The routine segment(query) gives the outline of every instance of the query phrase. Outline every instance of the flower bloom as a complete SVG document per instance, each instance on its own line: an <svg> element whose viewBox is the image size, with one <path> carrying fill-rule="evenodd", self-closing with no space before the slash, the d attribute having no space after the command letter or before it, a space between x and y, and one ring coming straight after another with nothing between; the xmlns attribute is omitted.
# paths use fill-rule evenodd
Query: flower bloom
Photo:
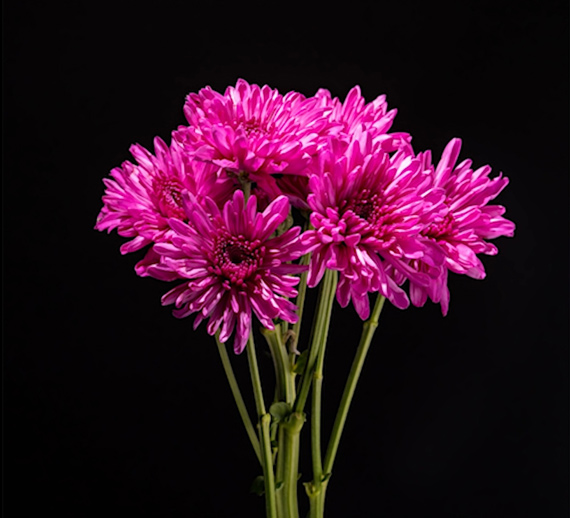
<svg viewBox="0 0 570 518"><path fill-rule="evenodd" d="M322 88L309 99L295 91L283 95L268 86L251 85L242 79L221 94L208 87L187 96L184 111L189 124L174 130L170 147L156 137L153 153L137 144L130 147L135 162L126 161L110 172L95 229L112 231L131 239L120 247L123 255L151 245L135 269L138 274L165 280L186 280L163 297L163 304L176 304L175 316L183 317L198 312L194 325L209 317L208 332L213 335L221 326L220 339L225 342L235 330L235 351L242 351L251 329L252 312L269 329L275 318L295 322L295 306L287 299L296 294L297 277L293 276L305 268L289 263L311 250L308 287L316 287L327 268L340 271L336 298L343 307L352 301L361 319L369 316L368 292L379 292L400 308L425 305L427 298L441 305L444 316L449 308L448 271L483 279L486 272L477 254L495 255L498 249L487 240L514 234L515 224L503 217L505 208L489 204L509 182L503 175L491 179L489 165L472 171L470 159L456 165L462 141L451 139L437 166L432 165L430 151L414 155L410 134L390 131L397 110L389 110L383 95L366 104L358 85L351 89L343 102ZM311 228L301 236L299 227L275 237L270 237L289 215L290 204L310 215ZM401 285L410 280L409 300Z"/></svg>
<svg viewBox="0 0 570 518"><path fill-rule="evenodd" d="M387 152L395 151L411 141L411 135L402 132L388 133L390 128L397 113L397 109L387 110L386 95L378 96L375 100L367 104L361 93L360 87L356 85L348 93L343 103L337 98L331 98L330 92L325 89L319 89L315 97L319 99L322 105L328 108L332 131L337 135L346 137L350 140L352 136L363 128L371 137L375 144L379 144L379 148Z"/></svg>
<svg viewBox="0 0 570 518"><path fill-rule="evenodd" d="M348 92L344 102L332 97L329 91L325 89L319 89L315 96L320 106L325 108L329 123L324 129L322 135L327 137L332 136L350 142L355 134L366 131L374 143L377 150L385 152L393 152L407 145L411 139L410 134L401 132L388 133L398 110L387 110L386 95L381 95L367 105L358 85ZM278 180L278 185L282 192L286 194L296 207L308 210L307 198L309 189L308 188L308 176L298 176L286 175ZM318 149L324 148L323 143Z"/></svg>
<svg viewBox="0 0 570 518"><path fill-rule="evenodd" d="M423 167L433 178L434 186L442 189L445 195L445 212L434 219L421 233L425 239L437 244L444 254L444 267L437 279L433 281L431 293L411 279L410 294L413 305L424 306L428 296L435 302L441 303L442 313L447 315L449 304L449 291L447 285L448 270L482 280L485 276L484 266L476 254L494 255L498 253L497 247L485 240L502 236L513 236L515 227L513 222L502 217L505 211L504 207L497 205L487 205L508 185L508 179L501 174L493 179L488 178L492 168L486 165L474 171L471 168L472 161L467 159L456 165L461 146L461 140L456 138L448 143L437 166L431 165L431 153L428 151L417 156L423 161ZM428 267L421 258L412 262L412 267L424 272Z"/></svg>
<svg viewBox="0 0 570 518"><path fill-rule="evenodd" d="M120 247L123 254L136 251L153 242L162 241L170 228L168 220L174 218L183 221L187 219L182 204L182 193L185 189L199 196L210 195L219 200L229 194L211 178L216 178L211 166L200 162L192 162L175 141L170 148L158 137L154 139L155 156L138 144L131 146L130 150L137 164L125 161L120 168L114 168L111 172L112 179L103 179L106 191L103 197L104 205L98 217L95 228L100 231L117 229L119 235L134 238Z"/></svg>
<svg viewBox="0 0 570 518"><path fill-rule="evenodd" d="M188 224L179 219L168 220L172 230L170 241L154 245L154 252L161 256L160 265L150 265L145 274L163 280L171 280L172 274L186 281L165 294L162 299L163 305L175 304L174 316L181 318L197 312L194 328L209 316L207 331L211 336L221 327L219 340L226 343L235 328L234 351L239 354L243 351L251 330L253 312L265 328L274 329L273 319L279 318L292 323L297 321L296 307L288 298L297 296L295 288L300 279L292 274L302 272L306 267L287 263L303 255L305 248L299 239L300 227L293 227L277 237L270 237L287 217L290 206L286 196L277 197L263 212L257 212L257 199L252 195L245 203L243 191L237 190L221 211L211 198L204 199L204 208L189 192L183 195Z"/></svg>
<svg viewBox="0 0 570 518"><path fill-rule="evenodd" d="M320 280L326 268L340 271L337 299L344 308L352 298L356 311L363 320L369 316L368 292L378 291L399 308L406 308L409 304L408 298L389 273L389 266L407 277L413 277L419 285L429 287L429 276L409 267L409 260L422 258L427 262L435 265L442 260L440 251L435 247L423 244L418 238L420 232L431 219L442 210L443 195L440 190L433 188L430 176L422 170L420 161L401 150L391 157L365 132L359 132L349 144L339 140L332 140L328 152L324 152L318 170L310 178L308 203L313 211L310 217L314 229L304 233L303 242L313 251L308 278L308 286L315 286Z"/></svg>
<svg viewBox="0 0 570 518"><path fill-rule="evenodd" d="M251 181L272 200L281 193L273 175L305 175L305 169L315 155L323 133L329 122L325 115L327 106L320 106L316 98L306 98L298 92L289 92L284 96L268 86L251 85L239 78L235 87L228 87L223 95L208 87L187 96L184 112L189 123L188 127L182 126L174 133L174 137L183 144L188 153L193 154L198 159L213 163L221 168L220 175L226 180L238 186L242 181Z"/></svg>

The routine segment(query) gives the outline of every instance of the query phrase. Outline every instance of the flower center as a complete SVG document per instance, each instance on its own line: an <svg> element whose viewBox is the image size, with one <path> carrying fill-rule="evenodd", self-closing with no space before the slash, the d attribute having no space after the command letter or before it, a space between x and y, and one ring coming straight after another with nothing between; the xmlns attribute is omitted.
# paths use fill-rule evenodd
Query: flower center
<svg viewBox="0 0 570 518"><path fill-rule="evenodd" d="M224 233L217 237L215 244L213 258L213 272L224 277L232 284L236 284L241 285L248 279L255 275L262 261L265 251L265 247L260 245L260 240L250 241L242 236L234 236Z"/></svg>
<svg viewBox="0 0 570 518"><path fill-rule="evenodd" d="M253 118L249 120L239 123L238 127L242 128L245 132L248 138L264 136L268 134L268 129L264 128L260 121Z"/></svg>
<svg viewBox="0 0 570 518"><path fill-rule="evenodd" d="M174 217L185 221L187 218L183 208L182 194L183 186L177 179L173 178L167 179L158 179L155 181L154 188L158 198L158 205L161 212L165 217Z"/></svg>
<svg viewBox="0 0 570 518"><path fill-rule="evenodd" d="M355 215L373 225L378 221L382 214L380 208L381 204L380 196L377 194L371 194L370 190L365 189L358 194L358 195L347 202L344 212L351 210Z"/></svg>
<svg viewBox="0 0 570 518"><path fill-rule="evenodd" d="M236 265L248 260L252 259L252 255L250 250L246 247L242 247L232 243L226 246L224 254L230 262Z"/></svg>

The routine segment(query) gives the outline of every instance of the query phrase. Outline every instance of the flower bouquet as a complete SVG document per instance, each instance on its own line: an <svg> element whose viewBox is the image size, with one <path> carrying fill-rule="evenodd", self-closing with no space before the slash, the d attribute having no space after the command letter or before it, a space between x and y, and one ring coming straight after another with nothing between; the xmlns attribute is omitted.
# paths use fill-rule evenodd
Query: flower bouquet
<svg viewBox="0 0 570 518"><path fill-rule="evenodd" d="M162 298L163 305L174 304L174 315L179 318L195 314L194 328L207 319L207 332L214 337L235 401L263 474L255 480L251 489L264 495L268 518L298 518L300 431L309 425L313 479L304 482L312 518L324 516L325 496L352 397L386 299L399 309L426 304L427 299L440 304L443 315L448 312L450 296L447 284L449 271L482 280L486 272L477 254L497 254L497 248L486 240L514 234L514 224L503 217L504 207L489 204L509 182L502 174L490 179L491 168L485 165L473 171L471 160L458 161L462 141L452 138L435 164L430 151L414 152L409 133L389 132L397 110L388 110L384 95L367 104L356 85L342 102L322 88L311 98L293 91L284 95L266 85L261 87L240 80L221 94L208 87L187 96L184 111L188 124L173 131L170 145L156 137L153 153L136 144L130 148L135 161L111 170L96 227L131 239L120 247L123 254L149 247L135 267L136 274L176 283ZM364 324L328 443L321 443L321 406L323 370L331 312L335 298L342 308L352 305ZM247 353L257 416L250 417L226 347L231 340L235 354ZM258 367L254 333L261 324L261 333L273 359L275 391L271 399L263 390ZM319 286L315 315L300 333L307 289Z"/></svg>

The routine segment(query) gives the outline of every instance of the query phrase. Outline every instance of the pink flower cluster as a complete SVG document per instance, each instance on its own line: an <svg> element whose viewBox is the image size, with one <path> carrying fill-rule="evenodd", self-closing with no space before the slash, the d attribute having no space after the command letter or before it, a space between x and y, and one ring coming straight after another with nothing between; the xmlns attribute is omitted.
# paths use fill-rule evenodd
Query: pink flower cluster
<svg viewBox="0 0 570 518"><path fill-rule="evenodd" d="M293 91L283 95L267 86L260 87L240 80L221 94L208 87L188 96L183 110L189 123L173 132L170 146L156 137L154 154L135 144L130 149L136 163L126 162L111 171L111 179L105 179L104 205L97 219L96 230L117 230L120 236L132 238L121 247L122 254L148 247L145 257L135 266L137 274L167 281L183 281L163 296L162 304L174 304L178 318L197 313L195 326L209 317L207 331L225 343L233 333L235 353L243 351L252 327L253 313L265 328L273 329L277 318L292 323L297 321L296 306L289 300L297 295L298 274L305 269L294 261L311 252L307 286L316 287L327 268L339 271L337 300L344 308L351 301L362 320L369 316L369 293L379 292L399 308L424 305L428 297L447 313L449 305L448 270L482 280L486 272L477 254L497 254L497 248L486 240L514 234L514 224L503 217L504 207L489 204L509 182L500 175L491 179L489 165L473 170L469 159L457 164L461 141L454 138L446 147L438 164L433 166L430 152L414 153L409 133L389 132L397 110L388 110L384 95L367 104L356 85L342 102L321 88L312 98ZM291 223L294 209L307 218L305 231ZM408 281L408 295L402 286Z"/></svg>

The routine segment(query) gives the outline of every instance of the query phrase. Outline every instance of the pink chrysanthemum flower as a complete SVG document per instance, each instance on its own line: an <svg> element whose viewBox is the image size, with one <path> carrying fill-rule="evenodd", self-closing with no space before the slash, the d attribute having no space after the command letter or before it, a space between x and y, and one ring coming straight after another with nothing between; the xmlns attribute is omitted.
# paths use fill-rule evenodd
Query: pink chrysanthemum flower
<svg viewBox="0 0 570 518"><path fill-rule="evenodd" d="M472 161L468 159L456 165L461 146L461 140L456 138L448 143L437 166L431 165L431 153L428 151L417 156L423 161L423 169L432 175L434 186L441 188L445 194L445 212L429 224L422 232L424 238L438 245L445 255L444 266L438 278L434 280L431 292L411 280L410 287L410 297L414 305L423 307L429 295L433 302L440 303L444 315L448 313L449 301L449 291L447 285L447 270L482 280L485 276L484 266L476 254L494 255L498 253L497 247L485 240L502 236L513 236L515 227L513 222L502 217L505 211L504 207L497 205L487 205L508 185L508 179L501 174L493 179L489 178L491 167L486 165L474 171L471 168ZM412 262L411 266L420 271L426 271L429 267L421 258Z"/></svg>
<svg viewBox="0 0 570 518"><path fill-rule="evenodd" d="M163 240L170 228L168 220L173 218L185 221L187 218L182 205L182 194L185 189L199 196L208 195L220 200L232 193L215 182L215 167L201 162L192 162L176 142L169 147L158 137L154 139L155 156L138 144L131 146L130 151L138 164L127 161L111 171L111 179L103 179L106 189L103 199L104 205L98 217L95 228L100 231L117 229L119 235L134 238L121 246L122 254L136 251L151 243Z"/></svg>
<svg viewBox="0 0 570 518"><path fill-rule="evenodd" d="M281 194L274 175L304 175L307 166L315 155L325 129L330 123L325 115L328 108L319 104L316 98L305 98L301 93L289 92L284 96L268 86L251 85L241 78L234 87L228 87L223 95L208 87L188 95L184 109L190 127L180 126L173 137L182 142L189 153L195 154L197 159L208 161L222 168L221 172L237 186L244 181L253 182L272 199Z"/></svg>
<svg viewBox="0 0 570 518"><path fill-rule="evenodd" d="M409 260L422 258L434 265L441 261L441 253L433 246L425 246L417 237L428 221L441 211L443 195L440 190L432 188L430 175L422 170L420 161L400 150L392 157L382 151L379 143L373 144L370 134L358 132L350 144L332 139L330 149L321 155L321 171L310 178L311 195L307 198L312 211L310 220L314 228L303 235L303 242L313 251L308 278L308 286L315 286L320 280L326 268L340 271L337 299L344 308L351 299L360 317L364 319L369 315L368 292L378 291L399 308L406 308L409 304L408 297L388 273L388 265L405 275L412 277L421 285L428 287L431 283L428 275L408 267Z"/></svg>
<svg viewBox="0 0 570 518"><path fill-rule="evenodd" d="M359 87L357 84L348 93L343 103L337 98L331 98L330 92L325 89L319 89L315 97L319 99L322 106L326 106L330 113L329 118L334 133L340 136L345 135L350 139L353 134L360 131L362 127L368 132L374 142L384 151L391 152L399 149L411 140L411 136L407 133L400 132L388 133L390 128L397 113L397 109L387 110L386 95L381 95L367 105Z"/></svg>
<svg viewBox="0 0 570 518"><path fill-rule="evenodd" d="M348 92L344 102L332 97L329 91L325 89L319 89L315 96L321 107L325 108L328 115L329 125L324 129L323 136L332 136L350 142L355 134L365 130L371 138L377 149L387 152L392 152L407 146L411 139L410 134L401 132L388 133L397 112L397 109L387 110L386 95L381 95L367 105L358 84ZM307 198L308 192L308 176L299 176L285 175L276 182L283 193L287 195L292 203L298 208L308 210ZM314 168L315 162L309 167Z"/></svg>
<svg viewBox="0 0 570 518"><path fill-rule="evenodd" d="M166 270L187 281L164 294L162 301L164 305L175 304L174 316L182 318L198 311L193 328L206 318L210 318L207 329L211 336L221 327L219 338L223 342L227 341L235 328L234 350L238 354L242 352L248 339L252 324L252 310L265 328L274 329L273 319L279 318L292 323L297 321L296 307L288 298L298 295L294 287L299 281L298 276L290 275L303 271L306 267L287 263L302 255L306 251L299 238L300 228L295 227L276 237L270 237L289 214L290 204L285 196L278 197L261 213L257 211L257 199L252 195L245 204L243 191L236 191L221 212L210 198L204 199L204 209L191 194L185 192L184 201L188 224L174 218L169 221L173 231L169 243L155 244L154 251L161 256L161 265L147 268L147 274L162 280L171 280L171 276Z"/></svg>

